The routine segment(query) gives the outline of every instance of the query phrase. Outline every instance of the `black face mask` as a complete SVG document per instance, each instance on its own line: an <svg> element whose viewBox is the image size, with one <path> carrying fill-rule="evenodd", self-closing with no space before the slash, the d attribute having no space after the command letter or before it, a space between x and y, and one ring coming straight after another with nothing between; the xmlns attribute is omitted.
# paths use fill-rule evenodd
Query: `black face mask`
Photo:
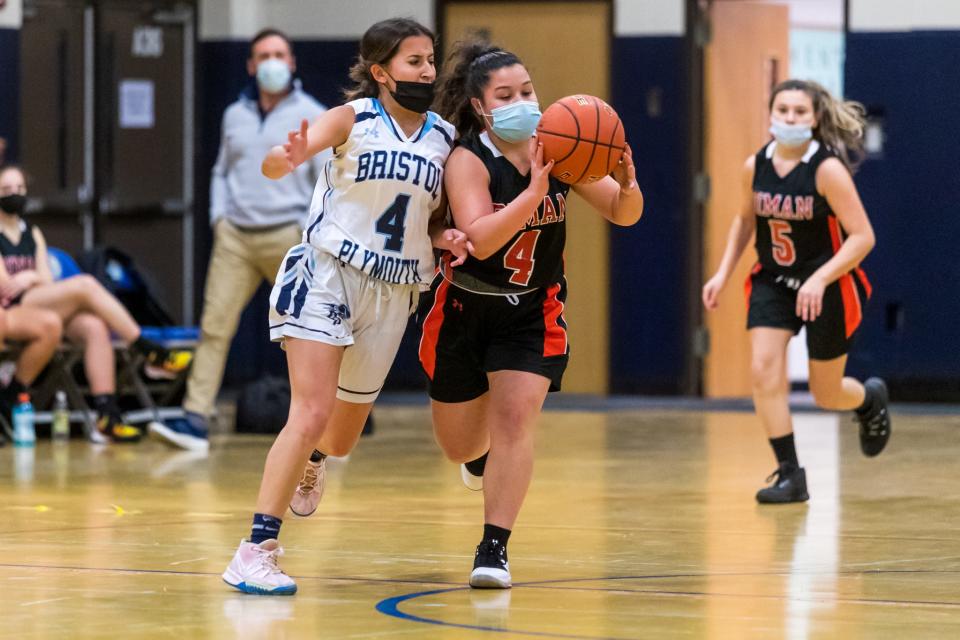
<svg viewBox="0 0 960 640"><path fill-rule="evenodd" d="M399 105L411 111L418 113L424 113L428 110L434 99L434 83L430 83L401 81L394 80L396 85L396 91L391 91L390 94Z"/></svg>
<svg viewBox="0 0 960 640"><path fill-rule="evenodd" d="M12 215L22 215L25 209L27 199L25 195L19 194L13 194L1 197L0 198L0 208L6 213Z"/></svg>

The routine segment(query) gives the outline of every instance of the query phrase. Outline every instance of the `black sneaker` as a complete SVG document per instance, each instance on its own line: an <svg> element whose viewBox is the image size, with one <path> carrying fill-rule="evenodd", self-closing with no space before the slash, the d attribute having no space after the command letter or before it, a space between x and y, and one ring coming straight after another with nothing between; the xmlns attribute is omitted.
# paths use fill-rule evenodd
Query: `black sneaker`
<svg viewBox="0 0 960 640"><path fill-rule="evenodd" d="M809 497L807 490L804 468L786 464L781 464L766 480L767 482L774 481L770 486L758 491L756 495L757 502L764 504L781 504L807 501Z"/></svg>
<svg viewBox="0 0 960 640"><path fill-rule="evenodd" d="M476 588L507 589L511 587L511 578L507 556L507 547L496 540L482 541L476 551L474 566L469 582L471 587Z"/></svg>
<svg viewBox="0 0 960 640"><path fill-rule="evenodd" d="M869 410L865 413L855 412L855 421L860 424L859 436L862 453L866 456L873 457L879 454L885 447L891 435L892 427L888 407L888 391L884 382L881 378L872 377L865 381L864 386L866 390L867 398L871 401Z"/></svg>

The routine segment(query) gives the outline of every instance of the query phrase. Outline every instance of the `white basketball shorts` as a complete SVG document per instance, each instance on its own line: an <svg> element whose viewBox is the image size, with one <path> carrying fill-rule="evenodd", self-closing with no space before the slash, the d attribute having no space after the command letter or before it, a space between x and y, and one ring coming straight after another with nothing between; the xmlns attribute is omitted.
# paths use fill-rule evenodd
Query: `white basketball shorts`
<svg viewBox="0 0 960 640"><path fill-rule="evenodd" d="M371 277L308 244L298 244L288 251L280 268L270 298L269 324L271 340L281 342L287 337L311 340L345 348L339 376L337 398L356 403L370 403L377 398L394 359L411 314L415 310L419 295L418 285L392 284Z"/></svg>

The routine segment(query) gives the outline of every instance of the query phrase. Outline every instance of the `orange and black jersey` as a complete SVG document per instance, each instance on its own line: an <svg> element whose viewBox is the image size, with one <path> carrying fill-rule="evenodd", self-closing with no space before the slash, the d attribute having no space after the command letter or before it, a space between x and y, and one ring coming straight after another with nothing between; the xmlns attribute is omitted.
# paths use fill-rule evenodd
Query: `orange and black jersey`
<svg viewBox="0 0 960 640"><path fill-rule="evenodd" d="M824 160L837 156L827 147L814 139L800 162L785 177L778 176L773 163L773 153L777 143L773 141L761 148L755 157L755 170L752 184L754 212L757 218L756 233L756 248L760 263L765 270L802 282L835 254L843 240L843 233L837 217L824 197L816 189L816 171Z"/></svg>
<svg viewBox="0 0 960 640"><path fill-rule="evenodd" d="M566 199L570 186L550 176L547 196L524 226L499 250L484 260L479 260L471 256L455 270L464 272L487 284L503 289L520 291L549 286L559 282L563 275L563 254L565 238ZM490 180L489 189L495 212L502 209L530 185L530 176L521 174L499 151L485 133L464 135L457 143L480 158L489 173Z"/></svg>
<svg viewBox="0 0 960 640"><path fill-rule="evenodd" d="M37 248L33 233L34 226L21 219L19 223L21 238L17 244L12 243L5 234L0 233L0 254L7 272L10 277L24 270L32 270L36 268L36 261L35 257Z"/></svg>

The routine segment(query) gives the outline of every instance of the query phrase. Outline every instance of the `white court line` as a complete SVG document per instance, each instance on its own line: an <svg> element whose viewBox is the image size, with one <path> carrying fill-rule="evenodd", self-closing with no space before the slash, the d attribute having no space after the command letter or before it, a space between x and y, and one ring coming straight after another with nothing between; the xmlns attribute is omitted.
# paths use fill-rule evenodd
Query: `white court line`
<svg viewBox="0 0 960 640"><path fill-rule="evenodd" d="M169 563L171 567L174 566L198 561L207 560L206 556L205 557L197 558L193 559L177 561Z"/></svg>
<svg viewBox="0 0 960 640"><path fill-rule="evenodd" d="M75 596L65 596L56 598L40 600L23 603L20 604L21 607L32 606L32 605L48 603L53 602L60 601L73 598Z"/></svg>

